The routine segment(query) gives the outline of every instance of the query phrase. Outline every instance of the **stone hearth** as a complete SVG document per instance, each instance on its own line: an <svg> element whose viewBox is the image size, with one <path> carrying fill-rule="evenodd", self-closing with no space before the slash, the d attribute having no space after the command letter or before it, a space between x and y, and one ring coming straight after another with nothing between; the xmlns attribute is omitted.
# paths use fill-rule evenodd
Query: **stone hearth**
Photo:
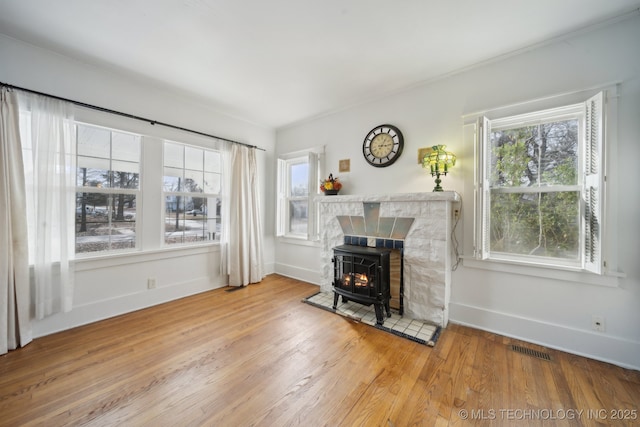
<svg viewBox="0 0 640 427"><path fill-rule="evenodd" d="M461 199L456 192L432 192L380 195L319 196L318 200L320 208L319 215L321 251L321 291L328 292L332 291L333 271L332 259L334 247L345 243L345 238L356 239L371 246L392 245L402 248L404 259L404 302L405 316L430 322L445 327L448 322L448 307L450 294L452 258L451 235L453 220L453 204Z"/></svg>

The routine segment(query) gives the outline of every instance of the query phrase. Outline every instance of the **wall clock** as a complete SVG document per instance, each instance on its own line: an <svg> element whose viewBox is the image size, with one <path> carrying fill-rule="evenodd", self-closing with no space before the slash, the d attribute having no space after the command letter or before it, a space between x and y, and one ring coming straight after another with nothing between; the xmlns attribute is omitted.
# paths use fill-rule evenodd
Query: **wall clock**
<svg viewBox="0 0 640 427"><path fill-rule="evenodd" d="M375 127L366 136L363 143L363 154L366 161L371 165L377 167L383 167L390 166L401 156L404 144L403 136L400 130L395 126L387 124L383 124Z"/></svg>

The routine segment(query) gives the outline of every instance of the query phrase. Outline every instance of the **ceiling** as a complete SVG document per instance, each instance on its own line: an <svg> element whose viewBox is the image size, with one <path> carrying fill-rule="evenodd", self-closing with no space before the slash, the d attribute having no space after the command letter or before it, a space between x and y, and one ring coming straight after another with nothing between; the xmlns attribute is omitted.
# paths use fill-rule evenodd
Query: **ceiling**
<svg viewBox="0 0 640 427"><path fill-rule="evenodd" d="M256 123L276 128L383 96L604 21L617 18L640 8L639 0L231 0L0 0L0 33L96 65L150 80L173 91L197 97L218 111Z"/></svg>

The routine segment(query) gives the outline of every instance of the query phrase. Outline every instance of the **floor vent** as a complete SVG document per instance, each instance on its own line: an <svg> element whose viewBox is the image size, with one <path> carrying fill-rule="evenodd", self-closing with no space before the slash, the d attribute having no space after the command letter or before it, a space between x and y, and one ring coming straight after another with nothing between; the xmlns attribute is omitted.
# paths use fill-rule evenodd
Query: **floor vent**
<svg viewBox="0 0 640 427"><path fill-rule="evenodd" d="M551 356L547 353L542 352L534 350L524 347L516 345L511 345L512 352L513 351L518 352L526 355L549 361L551 361Z"/></svg>

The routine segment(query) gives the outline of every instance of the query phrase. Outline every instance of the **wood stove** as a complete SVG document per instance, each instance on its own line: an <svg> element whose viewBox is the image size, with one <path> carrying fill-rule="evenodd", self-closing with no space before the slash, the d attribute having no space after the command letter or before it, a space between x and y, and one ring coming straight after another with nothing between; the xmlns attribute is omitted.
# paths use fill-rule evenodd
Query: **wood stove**
<svg viewBox="0 0 640 427"><path fill-rule="evenodd" d="M390 307L390 257L391 249L383 248L375 248L351 245L342 245L334 248L334 256L332 260L334 264L334 280L333 284L334 296L333 308L336 309L339 297L342 296L343 302L352 301L368 306L374 305L376 316L376 323L381 326L384 322L383 308L388 318L391 316Z"/></svg>

